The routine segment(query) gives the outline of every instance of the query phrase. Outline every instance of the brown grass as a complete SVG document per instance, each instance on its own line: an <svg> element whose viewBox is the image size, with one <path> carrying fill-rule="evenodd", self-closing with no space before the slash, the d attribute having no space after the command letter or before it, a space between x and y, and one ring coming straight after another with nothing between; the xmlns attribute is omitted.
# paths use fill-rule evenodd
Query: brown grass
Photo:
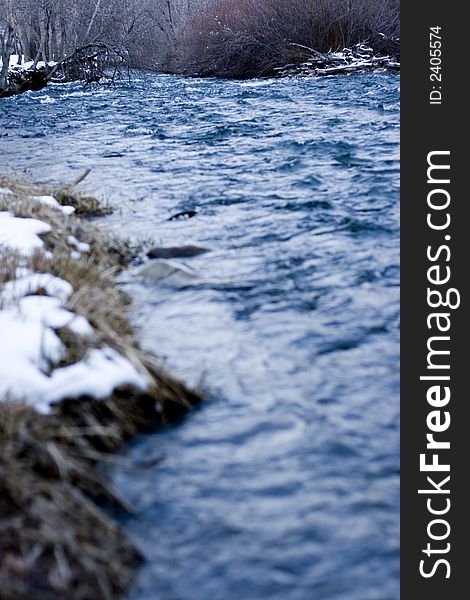
<svg viewBox="0 0 470 600"><path fill-rule="evenodd" d="M69 426L64 419L57 417L38 418L29 408L1 406L3 429L0 438L0 522L1 526L0 551L2 558L0 570L1 598L63 599L116 598L130 582L133 570L142 558L113 522L95 503L107 499L116 501L105 482L100 479L91 460L84 458L84 453L91 446L83 426Z"/></svg>
<svg viewBox="0 0 470 600"><path fill-rule="evenodd" d="M45 195L53 195L59 203L64 206L73 206L76 210L75 214L80 217L92 217L103 216L111 213L113 208L109 205L101 202L95 197L80 192L76 190L76 182L70 184L57 187L47 187L35 185L27 179L16 177L0 176L0 187L9 188L15 195L17 201L31 197ZM35 205L26 200L24 211L34 211ZM76 181L84 180L89 170Z"/></svg>

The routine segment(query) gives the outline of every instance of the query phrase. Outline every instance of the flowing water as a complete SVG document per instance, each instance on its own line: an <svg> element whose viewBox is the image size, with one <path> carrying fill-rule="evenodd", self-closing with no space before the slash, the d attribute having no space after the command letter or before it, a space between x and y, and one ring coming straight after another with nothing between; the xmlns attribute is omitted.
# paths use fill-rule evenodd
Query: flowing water
<svg viewBox="0 0 470 600"><path fill-rule="evenodd" d="M94 169L83 186L109 199L117 210L100 223L128 238L150 237L162 245L200 244L212 252L185 261L211 283L181 289L143 281L130 271L121 283L134 300L133 318L145 347L158 351L173 370L192 384L201 384L209 396L202 407L172 429L136 440L125 454L125 464L113 471L114 484L136 511L122 524L148 558L129 600L398 600L399 439L398 435L399 199L399 77L392 74L366 74L346 77L235 82L151 76L113 87L57 86L3 101L0 106L0 168L21 169L42 182L74 180L86 166ZM170 215L190 209L198 213L191 220L168 222Z"/></svg>

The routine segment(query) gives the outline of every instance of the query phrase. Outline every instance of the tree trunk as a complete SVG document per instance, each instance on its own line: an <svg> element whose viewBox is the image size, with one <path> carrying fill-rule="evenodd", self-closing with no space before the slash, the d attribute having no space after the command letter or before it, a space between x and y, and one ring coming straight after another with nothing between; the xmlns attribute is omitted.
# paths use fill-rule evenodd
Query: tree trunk
<svg viewBox="0 0 470 600"><path fill-rule="evenodd" d="M83 42L84 44L88 42L88 37L91 31L93 26L100 7L102 0L97 0L94 11L85 34Z"/></svg>
<svg viewBox="0 0 470 600"><path fill-rule="evenodd" d="M47 55L48 35L48 31L49 27L47 14L42 13L39 18L39 47L38 52L34 60L33 68L35 69L41 57L46 64L48 61Z"/></svg>
<svg viewBox="0 0 470 600"><path fill-rule="evenodd" d="M10 58L13 52L14 46L14 29L12 25L8 23L6 30L4 34L4 38L2 48L2 67L0 71L0 90L4 90L7 86L8 72L9 68Z"/></svg>

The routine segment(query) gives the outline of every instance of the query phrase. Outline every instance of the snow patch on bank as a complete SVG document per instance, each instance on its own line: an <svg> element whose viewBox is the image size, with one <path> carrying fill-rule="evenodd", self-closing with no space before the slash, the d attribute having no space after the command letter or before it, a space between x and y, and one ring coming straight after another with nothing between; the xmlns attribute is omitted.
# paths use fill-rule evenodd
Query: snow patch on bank
<svg viewBox="0 0 470 600"><path fill-rule="evenodd" d="M39 236L50 232L52 228L48 223L35 219L17 217L11 212L0 212L0 252L12 250L20 254L20 265L13 274L13 279L3 284L0 289L0 330L2 335L0 343L0 401L25 401L41 413L46 414L50 412L53 405L61 400L88 397L103 399L110 396L117 387L129 386L140 391L148 388L149 383L146 377L139 373L129 360L110 347L91 347L99 345L92 326L87 319L68 310L66 304L74 290L69 282L47 273L36 273L26 266L28 257L44 249L44 242ZM68 350L58 335L58 330L67 329L76 336L87 339L90 346L83 359L73 364L60 367L60 363L67 359ZM68 242L79 257L90 250L90 246L69 236ZM28 198L59 210L63 208L50 196Z"/></svg>
<svg viewBox="0 0 470 600"><path fill-rule="evenodd" d="M20 57L20 56L16 54L11 54L9 61L9 70L29 70L34 66L34 61L28 61L24 62L24 56ZM36 68L39 69L43 68L46 66L54 67L57 63L56 61L50 61L47 63L43 61L38 61ZM3 65L3 61L0 55L0 69Z"/></svg>
<svg viewBox="0 0 470 600"><path fill-rule="evenodd" d="M64 206L59 203L53 196L47 195L40 196L32 196L27 199L58 210L67 216L72 214L75 212L75 208L71 206Z"/></svg>
<svg viewBox="0 0 470 600"><path fill-rule="evenodd" d="M66 302L72 293L73 289L70 283L46 273L35 273L25 268L21 268L16 271L16 277L11 281L5 283L0 293L0 301L4 303L9 303L18 302L21 298L34 295L39 291L48 296L56 298L62 302Z"/></svg>
<svg viewBox="0 0 470 600"><path fill-rule="evenodd" d="M26 218L22 219L15 217L11 212L0 212L0 248L5 247L9 249L17 251L26 256L30 256L39 248L43 248L43 242L38 236L51 231L51 226L44 222L34 219Z"/></svg>

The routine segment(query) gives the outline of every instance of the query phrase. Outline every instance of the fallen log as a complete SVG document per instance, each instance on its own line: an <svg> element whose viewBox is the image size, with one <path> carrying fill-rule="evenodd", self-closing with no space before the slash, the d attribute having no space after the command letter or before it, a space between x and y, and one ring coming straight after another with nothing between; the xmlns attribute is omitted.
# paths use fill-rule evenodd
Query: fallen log
<svg viewBox="0 0 470 600"><path fill-rule="evenodd" d="M0 90L0 98L13 96L28 91L34 91L42 89L47 86L49 82L58 83L64 83L74 81L85 81L86 83L99 82L104 78L108 81L113 81L127 65L127 52L123 49L101 42L95 42L78 48L71 54L56 63L43 64L24 69L20 64L9 69L6 88Z"/></svg>
<svg viewBox="0 0 470 600"><path fill-rule="evenodd" d="M114 79L117 74L127 61L127 53L124 49L113 46L103 42L96 42L77 48L74 52L57 63L48 75L47 80L56 82L76 80L83 80L89 83L100 81L109 69L113 69L113 75L109 78Z"/></svg>
<svg viewBox="0 0 470 600"><path fill-rule="evenodd" d="M48 80L47 79L50 67L46 66L41 68L33 70L21 69L14 68L9 71L7 87L3 90L0 90L0 98L13 96L19 94L32 90L34 91L42 89L47 86Z"/></svg>
<svg viewBox="0 0 470 600"><path fill-rule="evenodd" d="M308 60L301 63L284 65L273 70L280 76L322 76L344 74L365 71L383 70L396 71L400 70L399 53L399 42L393 41L396 45L395 52L384 55L380 53L376 54L373 48L364 43L356 45L352 48L346 48L339 52L330 52L326 54L321 53L312 48L292 42L291 46L301 49L308 55ZM392 48L392 41L385 46L385 42L380 38L383 42L383 47Z"/></svg>

